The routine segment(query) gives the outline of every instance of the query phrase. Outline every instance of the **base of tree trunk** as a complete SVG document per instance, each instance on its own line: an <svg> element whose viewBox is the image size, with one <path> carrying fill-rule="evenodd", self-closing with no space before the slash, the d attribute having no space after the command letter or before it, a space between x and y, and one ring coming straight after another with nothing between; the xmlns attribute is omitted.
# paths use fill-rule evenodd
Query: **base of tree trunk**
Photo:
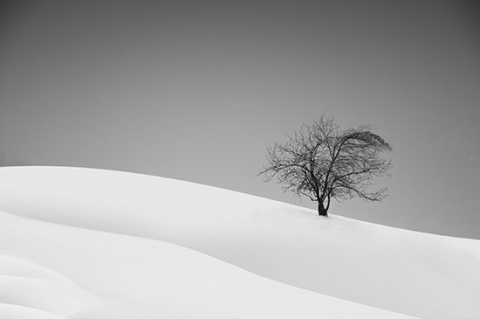
<svg viewBox="0 0 480 319"><path fill-rule="evenodd" d="M327 211L323 206L322 204L319 204L318 211L319 216L323 216L326 217L328 216Z"/></svg>

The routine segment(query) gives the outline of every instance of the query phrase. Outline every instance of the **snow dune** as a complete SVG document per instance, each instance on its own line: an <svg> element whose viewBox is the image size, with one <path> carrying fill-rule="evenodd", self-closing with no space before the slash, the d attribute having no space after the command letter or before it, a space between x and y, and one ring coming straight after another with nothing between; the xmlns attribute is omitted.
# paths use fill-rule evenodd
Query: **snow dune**
<svg viewBox="0 0 480 319"><path fill-rule="evenodd" d="M338 217L320 218L307 209L235 192L181 181L130 173L90 169L58 167L0 167L0 318L63 318L82 319L111 318L387 318L480 318L480 241L418 233Z"/></svg>

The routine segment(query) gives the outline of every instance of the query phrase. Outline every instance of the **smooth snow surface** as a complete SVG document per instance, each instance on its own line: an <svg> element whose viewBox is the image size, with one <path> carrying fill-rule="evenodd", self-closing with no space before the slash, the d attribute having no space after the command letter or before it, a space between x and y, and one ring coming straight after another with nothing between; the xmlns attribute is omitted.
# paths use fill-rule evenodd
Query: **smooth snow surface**
<svg viewBox="0 0 480 319"><path fill-rule="evenodd" d="M319 218L314 211L236 192L175 180L122 172L64 167L0 167L0 318L69 318L73 319L144 318L398 318L480 318L480 241L439 236L402 230L339 217Z"/></svg>

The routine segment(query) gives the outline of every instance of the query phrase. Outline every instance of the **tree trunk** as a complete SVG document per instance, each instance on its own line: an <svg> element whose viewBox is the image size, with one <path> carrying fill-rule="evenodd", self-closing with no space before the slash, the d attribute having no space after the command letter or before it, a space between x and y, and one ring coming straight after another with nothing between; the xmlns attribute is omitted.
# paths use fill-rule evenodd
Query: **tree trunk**
<svg viewBox="0 0 480 319"><path fill-rule="evenodd" d="M328 216L327 211L327 210L324 206L323 202L322 201L318 201L318 212L319 216L326 216L324 217Z"/></svg>

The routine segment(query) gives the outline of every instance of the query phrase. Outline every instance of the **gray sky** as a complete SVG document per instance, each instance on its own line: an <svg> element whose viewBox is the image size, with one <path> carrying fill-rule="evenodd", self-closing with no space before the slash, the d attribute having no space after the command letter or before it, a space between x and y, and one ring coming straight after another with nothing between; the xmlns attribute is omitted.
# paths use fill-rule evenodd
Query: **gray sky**
<svg viewBox="0 0 480 319"><path fill-rule="evenodd" d="M399 227L457 236L480 238L480 107L480 55L479 10L474 1L113 1L2 1L0 7L0 161L5 164L62 165L115 169L175 178L220 187L313 208L315 203L282 192L277 183L265 183L256 174L265 162L265 145L286 141L286 134L323 114L333 116L345 128L368 124L394 147L392 178L379 180L379 186L388 186L390 196L381 204L355 200L332 204L331 213Z"/></svg>

